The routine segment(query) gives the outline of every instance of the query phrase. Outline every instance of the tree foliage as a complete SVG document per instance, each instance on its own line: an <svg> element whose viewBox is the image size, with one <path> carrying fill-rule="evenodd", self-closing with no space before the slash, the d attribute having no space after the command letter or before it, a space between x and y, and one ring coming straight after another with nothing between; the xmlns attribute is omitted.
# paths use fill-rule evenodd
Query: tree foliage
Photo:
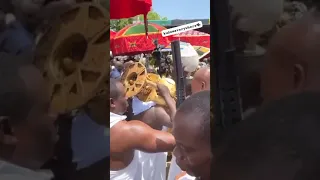
<svg viewBox="0 0 320 180"><path fill-rule="evenodd" d="M152 10L148 13L147 18L149 20L168 20L167 17L163 17L158 14L158 13L153 10ZM143 21L144 19L143 15L139 15L139 19Z"/></svg>
<svg viewBox="0 0 320 180"><path fill-rule="evenodd" d="M121 30L123 28L128 25L133 23L133 18L129 18L127 19L111 20L110 21L110 29L117 31Z"/></svg>
<svg viewBox="0 0 320 180"><path fill-rule="evenodd" d="M110 22L110 28L113 30L118 31L120 30L126 26L133 23L133 22L138 20L143 22L144 20L144 19L143 15L138 15L138 16L126 19L112 20ZM158 13L153 10L152 10L148 13L147 18L149 20L168 20L167 17L163 17L158 14Z"/></svg>

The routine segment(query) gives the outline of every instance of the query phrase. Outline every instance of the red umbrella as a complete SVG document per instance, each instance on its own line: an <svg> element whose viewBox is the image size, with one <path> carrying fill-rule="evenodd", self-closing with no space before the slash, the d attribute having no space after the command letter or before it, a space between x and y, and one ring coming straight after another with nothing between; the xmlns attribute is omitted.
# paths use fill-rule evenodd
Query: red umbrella
<svg viewBox="0 0 320 180"><path fill-rule="evenodd" d="M150 23L148 25L148 37L145 36L145 28L143 23L135 23L137 24L132 24L127 26L119 31L114 38L112 44L111 49L114 55L121 55L136 54L146 52L150 52L154 50L155 49L154 40L157 39L159 44L166 46L170 43L169 39L165 37L162 36L161 31L167 29L164 27L156 24Z"/></svg>
<svg viewBox="0 0 320 180"><path fill-rule="evenodd" d="M111 40L115 37L116 33L115 31L111 30L110 31L110 38Z"/></svg>
<svg viewBox="0 0 320 180"><path fill-rule="evenodd" d="M144 16L145 30L145 34L147 37L148 33L147 20L147 15L150 10L151 10L152 4L152 0L111 0L110 3L110 19L117 19L128 18L143 14Z"/></svg>
<svg viewBox="0 0 320 180"><path fill-rule="evenodd" d="M201 46L205 47L210 48L210 34L209 34L194 30L188 30L190 31L183 32L169 37L171 41L176 40L181 40L179 41L187 42L194 46Z"/></svg>
<svg viewBox="0 0 320 180"><path fill-rule="evenodd" d="M117 32L116 32L112 30L110 30L110 46L114 45L113 44L113 40Z"/></svg>
<svg viewBox="0 0 320 180"><path fill-rule="evenodd" d="M152 4L152 0L111 0L110 3L110 19L117 19L128 18L143 14L143 15L147 15L148 13L151 9Z"/></svg>

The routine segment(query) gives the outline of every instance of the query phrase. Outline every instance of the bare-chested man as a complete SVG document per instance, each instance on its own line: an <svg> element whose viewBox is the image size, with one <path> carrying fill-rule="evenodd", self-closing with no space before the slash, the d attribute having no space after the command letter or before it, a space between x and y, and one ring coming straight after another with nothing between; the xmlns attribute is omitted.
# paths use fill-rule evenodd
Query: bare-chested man
<svg viewBox="0 0 320 180"><path fill-rule="evenodd" d="M308 13L298 20L282 28L281 31L277 33L271 41L267 50L261 80L262 95L265 101L267 102L278 99L284 96L304 91L320 91L320 86L319 79L320 75L319 67L320 63L319 59L320 25L320 14L319 10L313 10L312 12Z"/></svg>
<svg viewBox="0 0 320 180"><path fill-rule="evenodd" d="M124 88L120 81L114 79L110 79L110 147L110 179L115 180L132 180L141 179L145 176L143 176L138 152L141 151L152 153L172 151L175 145L175 139L170 133L155 130L144 123L140 121L133 120L128 122L124 121L127 117L122 115L125 113L128 106L127 98L125 96Z"/></svg>

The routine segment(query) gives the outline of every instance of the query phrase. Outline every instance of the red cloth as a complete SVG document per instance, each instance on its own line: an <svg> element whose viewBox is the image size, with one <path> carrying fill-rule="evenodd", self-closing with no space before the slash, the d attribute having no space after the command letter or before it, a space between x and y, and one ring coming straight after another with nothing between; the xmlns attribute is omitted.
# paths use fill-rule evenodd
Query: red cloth
<svg viewBox="0 0 320 180"><path fill-rule="evenodd" d="M115 55L127 55L134 54L151 52L155 49L154 40L157 39L159 44L166 46L169 45L170 42L168 38L162 36L161 31L165 30L166 28L157 24L149 23L148 25L152 27L149 32L148 37L146 36L144 31L138 30L137 32L133 32L135 27L143 25L143 23L136 23L127 26L117 32L116 36L112 39L110 48L114 56ZM131 34L125 34L130 30L131 30Z"/></svg>
<svg viewBox="0 0 320 180"><path fill-rule="evenodd" d="M201 46L205 47L210 48L210 34L209 34L202 32L194 30L188 30L190 31L183 32L175 35L169 36L169 38L171 41L178 40L189 43L194 46Z"/></svg>
<svg viewBox="0 0 320 180"><path fill-rule="evenodd" d="M116 32L111 30L110 31L110 46L114 45L113 44L113 40L116 35Z"/></svg>
<svg viewBox="0 0 320 180"><path fill-rule="evenodd" d="M135 36L131 36L120 38L116 38L112 40L111 49L113 55L132 55L142 53L150 53L155 49L154 40L155 39L157 39L159 44L166 46L171 42L166 38L164 36L163 38L161 33L157 33L159 34L150 34L149 33L148 38L144 35Z"/></svg>
<svg viewBox="0 0 320 180"><path fill-rule="evenodd" d="M110 30L110 39L113 39L115 37L116 33L115 31Z"/></svg>
<svg viewBox="0 0 320 180"><path fill-rule="evenodd" d="M152 4L152 0L111 0L110 3L110 19L117 19L128 18L143 14L146 15L151 9Z"/></svg>

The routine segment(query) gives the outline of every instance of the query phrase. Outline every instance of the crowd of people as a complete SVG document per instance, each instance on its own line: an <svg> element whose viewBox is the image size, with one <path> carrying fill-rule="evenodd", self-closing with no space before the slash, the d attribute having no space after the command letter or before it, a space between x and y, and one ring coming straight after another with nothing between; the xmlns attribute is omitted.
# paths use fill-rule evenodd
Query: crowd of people
<svg viewBox="0 0 320 180"><path fill-rule="evenodd" d="M319 9L314 8L295 21L284 26L270 39L265 55L255 63L262 67L255 69L253 74L250 70L249 80L242 77L240 87L259 84L261 88L255 89L253 93L241 91L246 110L252 109L241 122L221 132L218 126L210 124L210 89L210 67L202 67L196 71L189 83L186 83L187 97L178 108L167 87L162 84L157 85L159 95L165 100L167 107L162 107L153 102L143 102L136 97L128 99L125 95L124 86L119 80L124 70L134 62L113 61L109 84L110 93L103 93L89 101L74 114L63 115L55 114L50 111L50 99L47 85L39 69L32 65L32 55L36 41L33 31L28 28L29 24L18 16L5 12L2 20L6 22L1 31L0 87L0 179L7 180L91 179L100 180L109 179L116 180L190 180L194 179L207 180L213 179L234 180L254 180L258 179L287 180L319 179L320 147L318 142L320 113L318 109L320 100L318 77L318 67ZM166 168L167 156L173 151L170 168ZM30 7L23 11L17 9L13 12L28 13L35 9ZM106 108L111 111L108 119ZM20 35L23 40L16 40ZM110 124L105 120L110 119Z"/></svg>
<svg viewBox="0 0 320 180"><path fill-rule="evenodd" d="M168 87L162 84L157 84L158 93L166 101L166 108L151 101L147 102L140 101L136 96L128 99L125 96L125 87L120 81L123 72L136 62L127 60L127 62L121 60L113 59L112 61L110 85L110 172L110 179L116 180L127 179L132 179L159 180L189 178L202 177L210 180L210 161L211 157L210 136L210 67L201 67L195 72L191 81L185 86L190 86L190 94L187 93L188 98L176 110L176 103L173 97L171 97ZM173 152L170 168L166 168L168 153ZM199 147L203 147L202 151L194 153ZM199 165L204 165L208 168L199 168ZM183 132L189 132L188 136ZM197 119L197 121L192 120Z"/></svg>
<svg viewBox="0 0 320 180"><path fill-rule="evenodd" d="M171 169L169 171L169 179L202 179L207 180L211 179L238 180L263 179L286 180L319 179L319 153L320 147L318 142L319 128L319 113L318 106L320 98L318 80L318 53L317 44L319 36L319 9L312 8L282 27L280 31L274 34L269 41L264 55L255 60L258 67L252 66L243 71L240 87L249 86L241 89L255 90L251 92L241 92L243 102L245 102L247 112L242 121L229 129L220 130L218 125L211 125L212 129L210 134L209 91L200 88L198 93L193 86L197 84L203 85L207 83L194 77L191 85L193 94L181 104L171 118L173 130L172 135L155 129L150 126L146 126L153 135L149 135L150 139L144 141L146 147L136 146L136 148L130 148L130 159L122 155L126 152L117 150L111 150L111 159L110 174L113 179L162 179L162 176L150 175L150 166L153 172L161 168L155 165L160 161L153 161L153 163L144 163L143 156L135 155L142 151L155 154L173 150L173 158L176 162L180 172L170 177ZM113 125L111 129L111 146L125 146L126 142L118 145L112 136L117 133L120 137L119 127L136 123L139 121L126 121L126 116L117 117L120 124ZM158 146L151 151L145 148L152 144L160 140ZM122 168L116 163L121 153L122 160L120 157ZM244 77L251 77L244 81ZM122 88L119 83L118 90ZM206 77L202 73L201 78ZM141 132L135 132L138 136ZM174 168L174 162L170 165ZM144 127L139 130L145 131ZM162 95L167 93L161 92Z"/></svg>

